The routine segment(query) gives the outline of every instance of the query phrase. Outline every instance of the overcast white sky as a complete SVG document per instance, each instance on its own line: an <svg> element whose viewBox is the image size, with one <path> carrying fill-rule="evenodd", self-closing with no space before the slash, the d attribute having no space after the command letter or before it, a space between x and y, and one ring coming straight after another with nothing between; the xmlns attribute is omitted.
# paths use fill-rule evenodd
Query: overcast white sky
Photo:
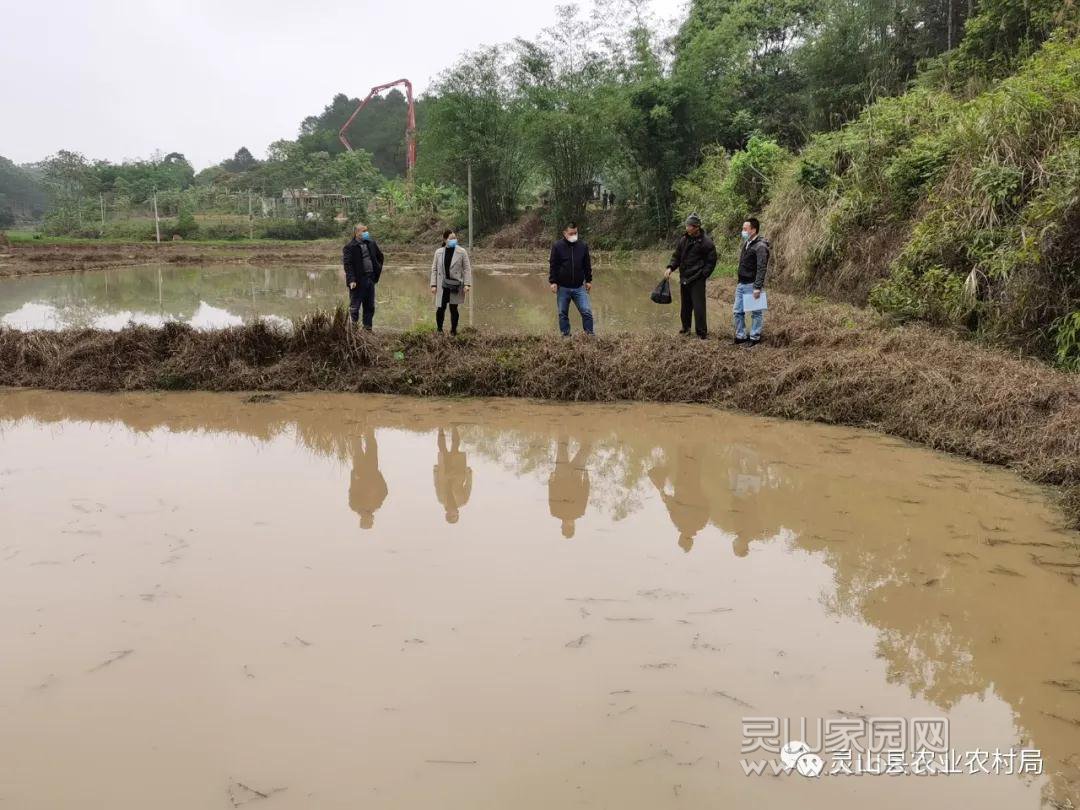
<svg viewBox="0 0 1080 810"><path fill-rule="evenodd" d="M273 140L295 137L302 117L320 112L337 91L361 97L374 85L404 77L421 93L435 76L466 50L534 34L554 22L558 0L481 0L373 2L336 0L91 0L0 0L0 86L0 154L18 163L36 161L63 148L114 161L150 156L155 150L183 152L198 170L221 160L245 144L259 158ZM663 20L679 16L686 0L651 0L652 12Z"/></svg>

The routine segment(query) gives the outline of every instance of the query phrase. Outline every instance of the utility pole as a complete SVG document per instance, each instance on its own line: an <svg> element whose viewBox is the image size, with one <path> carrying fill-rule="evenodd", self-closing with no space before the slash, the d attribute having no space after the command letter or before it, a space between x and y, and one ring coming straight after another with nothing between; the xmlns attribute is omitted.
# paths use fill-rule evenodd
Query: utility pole
<svg viewBox="0 0 1080 810"><path fill-rule="evenodd" d="M473 247L473 203L471 159L469 159L467 165L467 185L468 207L468 248L471 253Z"/></svg>
<svg viewBox="0 0 1080 810"><path fill-rule="evenodd" d="M103 196L103 194L99 194L99 198L101 214L101 236L104 237L105 227L105 206Z"/></svg>
<svg viewBox="0 0 1080 810"><path fill-rule="evenodd" d="M253 238L253 219L252 198L252 194L249 188L248 195L248 207L249 229L249 240Z"/></svg>
<svg viewBox="0 0 1080 810"><path fill-rule="evenodd" d="M953 0L949 0L948 5L947 43L947 51L952 51L953 31Z"/></svg>
<svg viewBox="0 0 1080 810"><path fill-rule="evenodd" d="M156 241L159 245L161 241L160 226L158 211L156 190L153 195L153 207L155 223Z"/></svg>

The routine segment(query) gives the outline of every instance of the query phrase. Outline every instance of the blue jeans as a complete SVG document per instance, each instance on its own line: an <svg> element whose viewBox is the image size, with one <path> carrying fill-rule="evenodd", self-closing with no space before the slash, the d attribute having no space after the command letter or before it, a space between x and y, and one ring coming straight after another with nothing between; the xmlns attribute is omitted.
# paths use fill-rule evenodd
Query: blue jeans
<svg viewBox="0 0 1080 810"><path fill-rule="evenodd" d="M733 307L735 334L735 338L742 339L747 338L745 323L745 315L743 307L743 294L753 294L754 289L752 283L737 283ZM763 328L763 311L759 310L751 313L751 327L749 337L753 339L760 339Z"/></svg>
<svg viewBox="0 0 1080 810"><path fill-rule="evenodd" d="M586 334L593 334L593 316L589 296L584 286L573 288L559 286L557 294L558 315L560 332L565 336L570 335L569 305L572 299L579 312L582 320L583 328Z"/></svg>

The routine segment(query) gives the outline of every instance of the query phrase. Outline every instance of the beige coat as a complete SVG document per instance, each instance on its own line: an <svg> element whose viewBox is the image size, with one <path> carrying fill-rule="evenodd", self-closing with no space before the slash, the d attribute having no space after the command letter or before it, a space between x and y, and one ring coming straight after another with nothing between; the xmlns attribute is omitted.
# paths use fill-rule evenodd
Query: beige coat
<svg viewBox="0 0 1080 810"><path fill-rule="evenodd" d="M466 250L459 245L454 251L449 270L450 277L463 280L465 286L472 286L472 273L470 260ZM441 305L443 296L442 284L444 276L444 263L445 247L441 247L435 253L430 275L430 285L436 288L434 304L436 309ZM449 304L462 304L465 300L464 290L462 288L459 292L449 294Z"/></svg>

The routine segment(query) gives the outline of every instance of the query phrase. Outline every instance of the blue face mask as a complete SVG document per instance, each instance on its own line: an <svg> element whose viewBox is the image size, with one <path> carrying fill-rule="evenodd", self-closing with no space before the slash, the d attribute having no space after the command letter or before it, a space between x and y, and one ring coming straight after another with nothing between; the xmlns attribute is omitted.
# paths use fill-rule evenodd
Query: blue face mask
<svg viewBox="0 0 1080 810"><path fill-rule="evenodd" d="M368 231L364 231L361 235L362 240L366 241L370 241L370 235Z"/></svg>
<svg viewBox="0 0 1080 810"><path fill-rule="evenodd" d="M451 239L447 241L446 246L450 248L456 248L458 243L458 239Z"/></svg>
<svg viewBox="0 0 1080 810"><path fill-rule="evenodd" d="M741 232L741 237L744 242L748 242L750 238L749 232L745 231L745 230Z"/></svg>

